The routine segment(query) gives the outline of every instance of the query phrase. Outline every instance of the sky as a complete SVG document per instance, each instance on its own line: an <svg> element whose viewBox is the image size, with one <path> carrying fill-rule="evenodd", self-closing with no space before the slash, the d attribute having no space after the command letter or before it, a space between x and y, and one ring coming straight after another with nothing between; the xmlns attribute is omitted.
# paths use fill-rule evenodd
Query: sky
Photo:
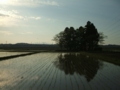
<svg viewBox="0 0 120 90"><path fill-rule="evenodd" d="M105 40L104 44L115 44L120 45L120 39L119 41L120 35L120 0L0 0L0 43L13 43L11 44L18 43L26 43L41 44L45 43L47 44L51 44L56 43L51 39L57 34L65 29L65 27L73 27L76 29L80 27L81 26L85 26L87 22L87 21L91 21L96 27L98 31L99 32L103 32L107 37Z"/></svg>

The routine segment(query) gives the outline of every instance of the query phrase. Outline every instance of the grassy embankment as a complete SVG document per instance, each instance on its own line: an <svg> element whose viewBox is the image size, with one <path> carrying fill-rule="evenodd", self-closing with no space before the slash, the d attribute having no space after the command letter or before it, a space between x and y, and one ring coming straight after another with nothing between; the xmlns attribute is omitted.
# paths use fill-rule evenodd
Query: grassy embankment
<svg viewBox="0 0 120 90"><path fill-rule="evenodd" d="M94 58L102 60L108 62L112 63L116 65L119 65L120 67L120 48L116 50L117 49L114 48L110 49L106 49L108 50L104 49L102 50L104 51L90 51L82 52L84 51L78 52L84 55L87 55ZM56 52L67 52L69 51L61 50L56 50Z"/></svg>
<svg viewBox="0 0 120 90"><path fill-rule="evenodd" d="M119 65L120 67L120 52L115 52L107 51L104 51L100 52L79 52L82 54L87 55L91 57L95 57L94 58L102 60L108 62L112 63L116 65Z"/></svg>
<svg viewBox="0 0 120 90"><path fill-rule="evenodd" d="M2 57L0 57L0 61L7 60L13 58L21 57L30 55L35 54L40 52L28 52L30 53L21 54L8 56Z"/></svg>

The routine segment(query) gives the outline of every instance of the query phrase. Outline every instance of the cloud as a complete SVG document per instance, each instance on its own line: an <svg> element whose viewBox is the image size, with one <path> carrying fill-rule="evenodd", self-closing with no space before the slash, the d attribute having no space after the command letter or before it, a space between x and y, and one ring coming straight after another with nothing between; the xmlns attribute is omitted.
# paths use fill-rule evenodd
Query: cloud
<svg viewBox="0 0 120 90"><path fill-rule="evenodd" d="M42 2L37 2L41 5L50 5L55 6L59 6L57 2L53 1L52 2L48 1L40 1Z"/></svg>
<svg viewBox="0 0 120 90"><path fill-rule="evenodd" d="M8 10L0 9L0 26L16 26L23 25L23 21L24 23L26 19L27 22L29 19L37 20L39 20L43 17L37 16L38 17L34 16L24 16L20 14L17 10ZM19 25L19 23L20 23L20 24Z"/></svg>
<svg viewBox="0 0 120 90"><path fill-rule="evenodd" d="M45 20L52 22L56 22L56 19L48 18Z"/></svg>
<svg viewBox="0 0 120 90"><path fill-rule="evenodd" d="M37 20L41 19L41 17L37 17L31 16L33 17L29 17L29 18Z"/></svg>
<svg viewBox="0 0 120 90"><path fill-rule="evenodd" d="M8 16L12 18L21 19L22 19L26 20L30 18L31 19L33 19L38 20L42 18L39 16L35 17L35 16L28 17L30 16L24 16L20 15L18 11L14 10L9 11L0 9L0 13L1 11L0 16Z"/></svg>
<svg viewBox="0 0 120 90"><path fill-rule="evenodd" d="M34 33L31 32L23 32L19 34L26 35L30 35Z"/></svg>
<svg viewBox="0 0 120 90"><path fill-rule="evenodd" d="M0 34L8 35L12 35L14 33L7 31L0 31Z"/></svg>
<svg viewBox="0 0 120 90"><path fill-rule="evenodd" d="M23 6L34 7L47 5L52 6L59 6L59 4L57 2L53 1L46 0L48 1L42 0L7 0L7 2L5 3L0 3L1 5L5 5L18 6Z"/></svg>
<svg viewBox="0 0 120 90"><path fill-rule="evenodd" d="M0 13L1 11L0 16L7 16L15 18L23 19L24 18L20 15L18 15L19 12L15 10L8 11L6 10L0 9Z"/></svg>
<svg viewBox="0 0 120 90"><path fill-rule="evenodd" d="M6 26L16 26L20 21L21 19L22 21L25 20L25 17L21 16L23 15L20 15L18 11L14 10L8 10L0 9L0 26L3 26L1 27Z"/></svg>
<svg viewBox="0 0 120 90"><path fill-rule="evenodd" d="M4 17L8 16L7 17L10 15L1 14L0 12L0 16Z"/></svg>

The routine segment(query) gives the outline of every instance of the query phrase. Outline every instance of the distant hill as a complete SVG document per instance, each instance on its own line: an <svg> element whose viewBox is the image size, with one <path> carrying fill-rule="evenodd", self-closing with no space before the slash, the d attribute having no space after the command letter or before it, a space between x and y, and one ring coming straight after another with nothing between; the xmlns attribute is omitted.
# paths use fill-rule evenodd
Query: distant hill
<svg viewBox="0 0 120 90"><path fill-rule="evenodd" d="M100 46L104 49L102 50L109 51L116 51L120 52L120 45L115 45L109 44L111 45L102 45Z"/></svg>
<svg viewBox="0 0 120 90"><path fill-rule="evenodd" d="M59 48L58 45L52 44L35 44L21 43L18 43L14 44L0 44L0 49L33 49L40 50L38 49L43 50L49 49L47 50L52 49L50 50L54 49L58 49Z"/></svg>
<svg viewBox="0 0 120 90"><path fill-rule="evenodd" d="M106 47L111 48L115 47L118 48L116 47L120 48L120 45L114 45L110 44L108 45L101 45L101 47Z"/></svg>
<svg viewBox="0 0 120 90"><path fill-rule="evenodd" d="M16 45L28 45L30 43L16 43Z"/></svg>

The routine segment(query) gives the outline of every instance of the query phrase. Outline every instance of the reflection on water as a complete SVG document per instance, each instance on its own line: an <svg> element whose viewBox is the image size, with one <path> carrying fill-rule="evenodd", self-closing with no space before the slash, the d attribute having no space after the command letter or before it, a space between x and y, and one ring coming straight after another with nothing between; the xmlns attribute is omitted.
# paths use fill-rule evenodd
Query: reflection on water
<svg viewBox="0 0 120 90"><path fill-rule="evenodd" d="M54 61L55 66L59 68L59 69L64 71L66 75L71 74L69 75L74 75L74 73L78 73L80 75L84 75L88 82L92 80L96 74L99 68L103 65L102 62L99 61L95 59L88 57L90 56L85 56L80 54L72 53L68 53L66 54L60 54L55 62Z"/></svg>
<svg viewBox="0 0 120 90"><path fill-rule="evenodd" d="M76 53L38 53L40 54L36 54L28 56L16 58L11 59L3 61L0 61L0 90L120 90L120 84L119 86L120 80L120 67L112 64L91 58L88 56L84 56L80 54Z"/></svg>

